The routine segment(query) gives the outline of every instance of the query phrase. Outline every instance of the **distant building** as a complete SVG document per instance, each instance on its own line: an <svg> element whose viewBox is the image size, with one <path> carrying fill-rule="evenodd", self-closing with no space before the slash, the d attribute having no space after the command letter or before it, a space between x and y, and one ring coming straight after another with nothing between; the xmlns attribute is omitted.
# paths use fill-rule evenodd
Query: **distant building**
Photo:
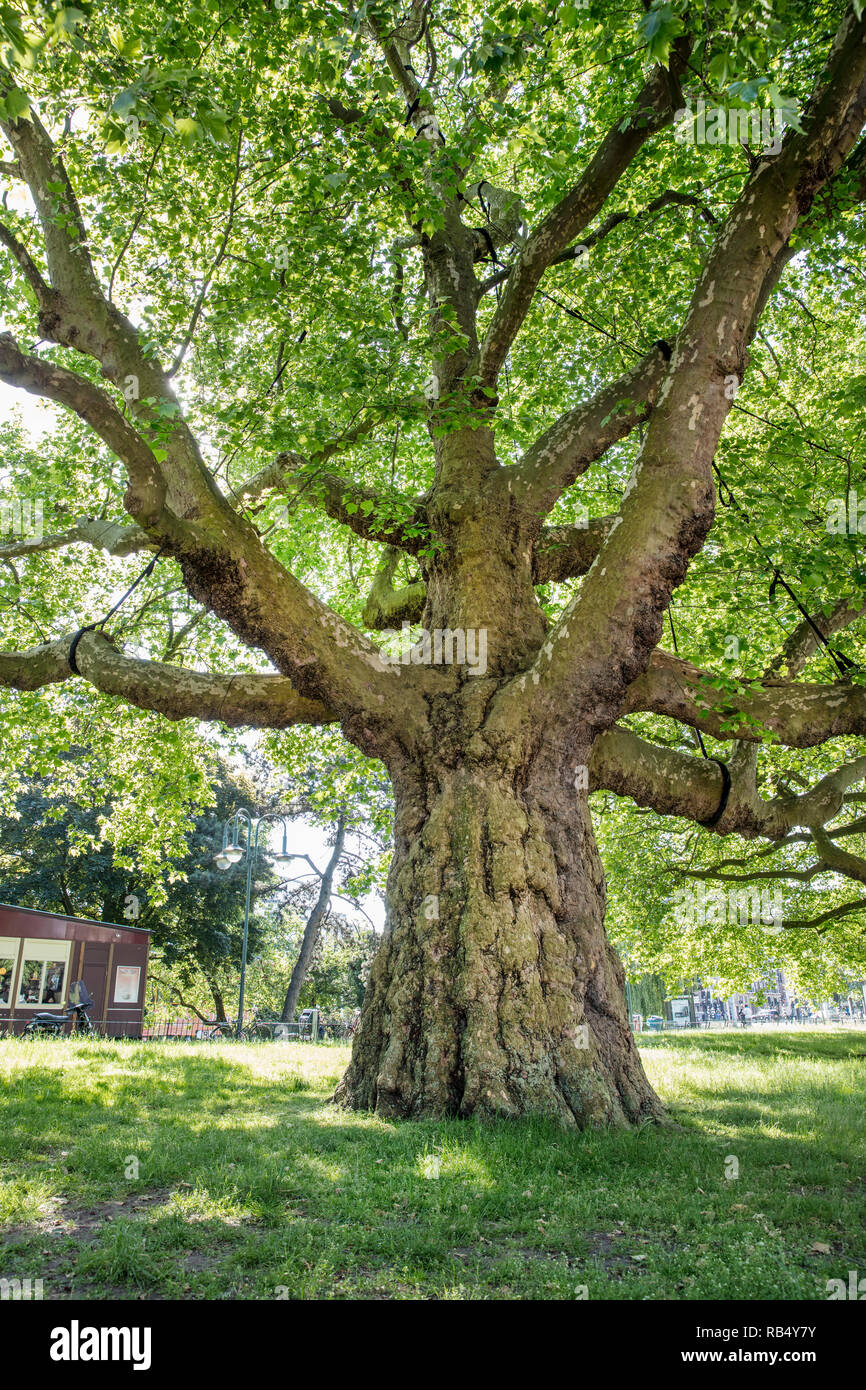
<svg viewBox="0 0 866 1390"><path fill-rule="evenodd" d="M866 981L852 982L847 994L835 994L831 1000L812 1001L801 998L789 987L783 969L773 969L749 990L735 993L727 998L718 997L714 988L718 981L696 979L691 987L665 1000L665 1018L669 1024L680 1026L707 1026L713 1022L738 1021L743 1010L749 1018L803 1021L820 1013L828 1022L849 1014L853 1017L866 1017Z"/></svg>
<svg viewBox="0 0 866 1390"><path fill-rule="evenodd" d="M65 1013L72 983L83 982L94 1002L88 1012L93 1022L110 1036L140 1037L150 941L149 930L0 904L0 1031L21 1032L36 1012Z"/></svg>

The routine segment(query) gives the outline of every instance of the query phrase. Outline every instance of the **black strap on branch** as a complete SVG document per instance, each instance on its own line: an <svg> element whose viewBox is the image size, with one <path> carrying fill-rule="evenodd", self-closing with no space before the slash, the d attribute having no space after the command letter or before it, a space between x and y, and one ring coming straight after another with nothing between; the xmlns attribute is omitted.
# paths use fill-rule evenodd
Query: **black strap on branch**
<svg viewBox="0 0 866 1390"><path fill-rule="evenodd" d="M489 249L491 258L494 264L503 268L506 268L503 263L499 261L493 240L487 226L479 229L486 242ZM478 196L480 205L488 224L491 222L490 211L490 207L485 201L482 191L483 183L483 179L478 185Z"/></svg>
<svg viewBox="0 0 866 1390"><path fill-rule="evenodd" d="M483 227L479 229L487 244L490 254L492 262L496 265L504 268L503 263L498 260L494 242L487 227Z"/></svg>
<svg viewBox="0 0 866 1390"><path fill-rule="evenodd" d="M713 758L708 760L716 763L722 772L723 784L722 793L719 806L713 815L708 818L700 820L697 823L706 828L714 828L720 821L727 807L732 783L730 772L727 765L721 759Z"/></svg>
<svg viewBox="0 0 866 1390"><path fill-rule="evenodd" d="M103 628L108 621L122 606L140 583L152 573L165 548L163 544L142 572L134 581L120 599L99 622L82 627L75 634L72 640L67 657L67 663L71 671L77 675L81 675L76 659L76 652L81 639L85 633Z"/></svg>
<svg viewBox="0 0 866 1390"><path fill-rule="evenodd" d="M79 642L86 632L95 630L97 625L93 624L78 630L72 640L67 657L67 663L72 672L77 675L81 675L75 656Z"/></svg>
<svg viewBox="0 0 866 1390"><path fill-rule="evenodd" d="M697 823L706 828L714 828L720 821L727 807L732 783L730 772L726 763L719 758L710 758L707 752L700 729L696 727L695 731L704 760L715 762L721 770L723 780L722 793L719 805L715 813L707 819L699 820ZM672 608L668 607L668 614L674 651L678 655L678 648L672 612Z"/></svg>
<svg viewBox="0 0 866 1390"><path fill-rule="evenodd" d="M854 671L858 669L857 664L841 652L832 647L826 636L820 629L790 586L785 580L778 568L775 568L769 591L769 598L772 603L777 585L781 586L793 601L806 622L832 659L840 675L846 677L849 671Z"/></svg>

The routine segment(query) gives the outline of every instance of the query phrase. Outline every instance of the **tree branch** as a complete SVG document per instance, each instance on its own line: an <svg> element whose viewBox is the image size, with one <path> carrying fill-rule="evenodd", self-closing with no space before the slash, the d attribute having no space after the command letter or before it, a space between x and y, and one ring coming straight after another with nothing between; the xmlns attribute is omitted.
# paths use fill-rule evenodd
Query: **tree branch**
<svg viewBox="0 0 866 1390"><path fill-rule="evenodd" d="M20 384L31 390L35 376L47 393L70 398L89 422L115 432L125 448L132 494L126 506L179 563L190 595L228 624L248 645L261 649L301 695L335 712L358 745L377 756L406 751L402 741L425 736L424 674L393 669L368 639L319 600L267 551L252 526L234 510L215 485L161 365L143 349L136 329L102 294L87 251L84 225L66 170L37 116L12 122L3 127L16 152L42 223L49 272L56 297L52 311L40 314L40 331L45 337L97 358L105 376L119 386L132 378L130 409L164 454L161 470L135 451L146 447L102 394L70 373L22 356L10 339L3 340L9 370L22 373Z"/></svg>
<svg viewBox="0 0 866 1390"><path fill-rule="evenodd" d="M854 145L866 113L866 16L857 21L850 10L842 22L801 132L789 131L778 155L760 159L721 230L698 283L667 376L651 417L640 457L619 514L589 574L531 667L502 692L488 722L494 735L529 694L529 723L540 737L568 699L573 723L590 739L619 715L626 689L645 666L660 637L662 617L691 560L703 544L714 517L713 457L733 396L727 384L742 381L747 338L763 286L799 220Z"/></svg>
<svg viewBox="0 0 866 1390"><path fill-rule="evenodd" d="M518 465L501 470L502 483L526 507L542 516L548 513L564 491L617 441L627 436L636 425L648 418L668 369L672 349L667 343L658 342L636 366L588 401L566 412L555 421L524 454Z"/></svg>
<svg viewBox="0 0 866 1390"><path fill-rule="evenodd" d="M811 747L837 735L866 733L866 688L847 684L827 685L778 682L753 685L747 693L730 693L713 687L710 682L717 679L713 674L658 648L652 655L647 671L627 688L623 713L643 711L666 715L718 738L760 742L768 730L788 747Z"/></svg>
<svg viewBox="0 0 866 1390"><path fill-rule="evenodd" d="M432 99L419 80L411 62L411 48L423 38L426 27L423 0L410 0L411 20L388 33L378 19L368 18L368 25L371 33L380 46L389 69L407 104L408 119L418 138L423 138L431 144L444 144Z"/></svg>
<svg viewBox="0 0 866 1390"><path fill-rule="evenodd" d="M633 799L636 803L662 814L699 822L709 820L719 809L723 787L722 772L714 761L649 743L618 724L597 738L589 764L589 790L605 789ZM745 760L730 768L731 784L726 810L713 829L720 835L736 833L746 838L763 837L778 841L794 827L807 826L812 833L840 813L846 790L866 778L866 757L860 757L823 777L805 794L764 800L756 793L753 764Z"/></svg>
<svg viewBox="0 0 866 1390"><path fill-rule="evenodd" d="M23 352L10 334L0 334L0 379L11 385L53 400L71 409L90 425L126 466L130 483L125 504L130 514L143 526L155 525L162 515L166 494L166 484L151 449L125 419L108 395L98 387L72 371Z"/></svg>
<svg viewBox="0 0 866 1390"><path fill-rule="evenodd" d="M552 260L551 267L577 260L582 260L586 253L606 237L617 227L627 222L637 223L670 206L684 206L697 209L703 221L708 225L716 225L717 219L699 196L674 190L666 190L650 202L647 207L636 212L620 211L608 216L596 231L588 234L579 242L567 248ZM479 287L479 298L491 290L504 283L512 272L513 266L509 265L501 268L486 279Z"/></svg>
<svg viewBox="0 0 866 1390"><path fill-rule="evenodd" d="M866 860L835 845L823 826L814 825L810 829L812 838L825 865L837 872L862 883L866 883Z"/></svg>
<svg viewBox="0 0 866 1390"><path fill-rule="evenodd" d="M0 223L0 244L4 245L12 255L24 277L33 291L41 309L50 309L53 305L54 299L53 292L42 276L26 247L5 224Z"/></svg>
<svg viewBox="0 0 866 1390"><path fill-rule="evenodd" d="M866 613L866 605L856 605L849 599L843 599L836 604L829 615L819 614L811 615L811 623L803 619L791 632L785 642L781 653L771 662L764 675L764 680L783 675L790 679L800 674L810 659L825 649L815 631L816 626L826 639L844 629Z"/></svg>
<svg viewBox="0 0 866 1390"><path fill-rule="evenodd" d="M400 551L395 547L389 547L377 572L366 601L363 614L364 625L371 630L389 629L394 622L416 622L421 618L426 601L426 585L422 580L395 591L393 585L393 577L400 559Z"/></svg>
<svg viewBox="0 0 866 1390"><path fill-rule="evenodd" d="M117 650L102 632L86 631L79 639L75 658L81 675L100 692L119 697L140 708L156 711L173 721L188 718L218 721L232 727L286 728L298 724L322 724L334 722L336 717L319 702L302 698L285 677L274 674L204 674L176 666L129 657ZM73 633L53 642L24 652L0 653L0 685L23 691L32 691L73 678L68 659Z"/></svg>
<svg viewBox="0 0 866 1390"><path fill-rule="evenodd" d="M321 506L328 516L345 525L362 538L398 547L415 555L426 541L426 517L420 502L398 494L388 496L323 468L325 460L352 441L345 437L318 453L312 461L297 453L283 453L234 492L239 501L248 502L259 498L269 491L276 490L291 497L293 502L302 499ZM373 428L372 424L355 431L355 438ZM400 520L388 515L388 511L397 511Z"/></svg>
<svg viewBox="0 0 866 1390"><path fill-rule="evenodd" d="M817 928L824 926L828 923L866 908L866 898L860 898L841 905L809 919L783 919L781 925L786 930Z"/></svg>
<svg viewBox="0 0 866 1390"><path fill-rule="evenodd" d="M587 574L615 520L615 515L598 518L591 518L585 527L561 525L544 527L535 549L533 563L533 583L539 584L562 581Z"/></svg>
<svg viewBox="0 0 866 1390"><path fill-rule="evenodd" d="M646 140L673 121L679 90L676 74L681 70L685 45L680 44L669 71L656 66L627 115L610 130L578 181L529 236L508 277L506 287L480 350L479 375L482 388L494 388L510 347L525 318L544 272L593 219Z"/></svg>
<svg viewBox="0 0 866 1390"><path fill-rule="evenodd" d="M157 544L138 526L125 526L116 522L82 517L67 531L0 545L0 559L19 557L81 543L103 550L113 557L122 557L145 550L157 550Z"/></svg>
<svg viewBox="0 0 866 1390"><path fill-rule="evenodd" d="M161 364L142 347L136 328L103 294L92 264L83 218L64 164L40 119L31 109L30 118L0 123L0 127L13 147L40 219L50 282L40 299L39 330L44 338L90 356L100 363L103 375L121 390L132 387L128 406L149 439L158 436L167 456L165 469L166 495L176 517L213 515L218 506L218 495ZM160 401L169 408L154 414L150 400ZM0 81L0 92L9 92L9 80Z"/></svg>

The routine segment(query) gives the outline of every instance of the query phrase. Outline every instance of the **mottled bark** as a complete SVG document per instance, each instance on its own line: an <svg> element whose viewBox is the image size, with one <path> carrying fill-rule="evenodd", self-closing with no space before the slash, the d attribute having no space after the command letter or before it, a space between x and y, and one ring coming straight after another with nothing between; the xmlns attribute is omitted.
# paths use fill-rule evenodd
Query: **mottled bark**
<svg viewBox="0 0 866 1390"><path fill-rule="evenodd" d="M539 1114L579 1127L663 1118L662 1107L646 1079L629 1026L623 996L623 969L604 931L605 887L585 792L570 765L555 773L535 767L508 776L498 764L469 756L452 767L441 762L397 786L396 846L388 886L388 916L385 939L374 961L351 1064L336 1096L339 1103L389 1116Z"/></svg>

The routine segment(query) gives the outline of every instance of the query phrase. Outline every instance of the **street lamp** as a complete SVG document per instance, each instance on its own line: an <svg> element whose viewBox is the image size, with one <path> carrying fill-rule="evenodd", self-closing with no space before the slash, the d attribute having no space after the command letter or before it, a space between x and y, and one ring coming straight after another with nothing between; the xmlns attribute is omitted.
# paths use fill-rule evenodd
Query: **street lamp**
<svg viewBox="0 0 866 1390"><path fill-rule="evenodd" d="M239 999L236 1035L240 1039L242 1031L250 913L252 873L259 846L259 832L263 824L277 822L283 824L282 851L273 857L280 863L298 857L287 852L286 843L286 818L274 813L266 814L254 822L252 813L245 808L240 808L229 817L224 826L222 847L214 856L214 861L218 868L226 870L246 858L246 888ZM245 848L238 843L240 823L242 819L246 823L247 831ZM232 843L229 845L229 832L232 826Z"/></svg>
<svg viewBox="0 0 866 1390"><path fill-rule="evenodd" d="M282 849L273 855L274 861L280 863L286 863L293 859L302 856L293 855L287 851L286 825L284 820L283 823Z"/></svg>

